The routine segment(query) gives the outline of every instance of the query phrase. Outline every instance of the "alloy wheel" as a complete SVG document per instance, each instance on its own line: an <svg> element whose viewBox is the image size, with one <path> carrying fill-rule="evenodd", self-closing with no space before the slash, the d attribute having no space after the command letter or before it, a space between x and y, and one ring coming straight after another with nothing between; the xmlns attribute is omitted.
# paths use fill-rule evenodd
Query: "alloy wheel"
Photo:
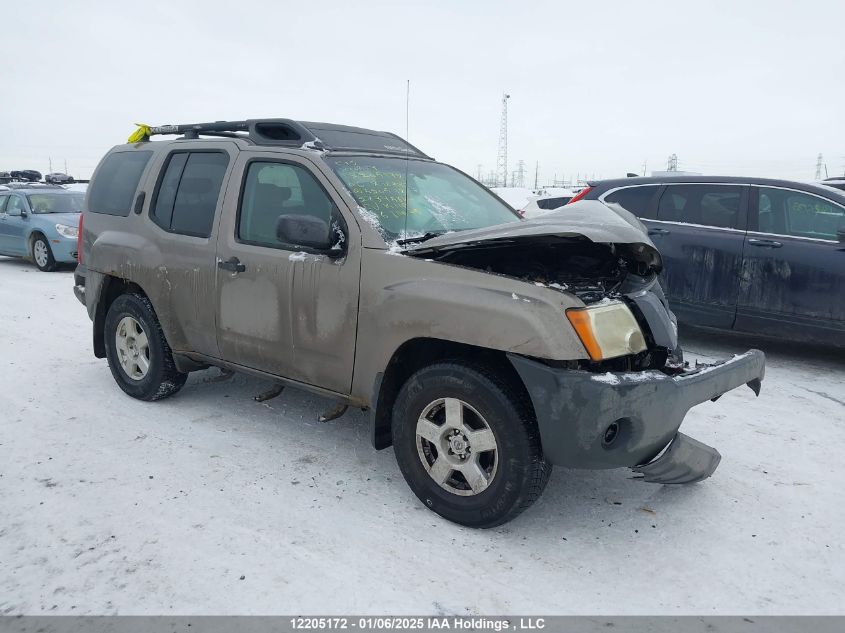
<svg viewBox="0 0 845 633"><path fill-rule="evenodd" d="M35 260L39 267L46 267L49 260L48 246L40 239L35 241L33 248L33 255Z"/></svg>
<svg viewBox="0 0 845 633"><path fill-rule="evenodd" d="M480 413L469 404L457 398L439 398L425 407L417 422L416 429L416 441L419 458L428 474L439 486L456 495L467 496L477 495L486 490L495 477L498 465L498 445L493 431Z"/></svg>
<svg viewBox="0 0 845 633"><path fill-rule="evenodd" d="M126 375L133 380L141 380L148 374L150 363L150 354L148 337L139 322L131 316L125 316L120 320L116 329L115 337L116 349L119 363Z"/></svg>

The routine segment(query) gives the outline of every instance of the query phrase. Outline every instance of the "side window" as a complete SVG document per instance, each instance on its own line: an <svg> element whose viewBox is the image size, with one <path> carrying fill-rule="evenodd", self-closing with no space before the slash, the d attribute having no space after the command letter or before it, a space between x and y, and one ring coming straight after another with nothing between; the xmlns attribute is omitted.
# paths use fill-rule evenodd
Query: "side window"
<svg viewBox="0 0 845 633"><path fill-rule="evenodd" d="M685 223L724 228L738 228L742 190L740 186L720 185L669 185L661 198L658 210L658 219Z"/></svg>
<svg viewBox="0 0 845 633"><path fill-rule="evenodd" d="M11 216L21 216L21 211L26 209L26 207L22 197L17 195L9 196L9 200L6 207L6 213Z"/></svg>
<svg viewBox="0 0 845 633"><path fill-rule="evenodd" d="M758 188L758 212L757 227L760 232L830 240L837 240L837 232L845 228L845 208L813 195L788 190L769 188Z"/></svg>
<svg viewBox="0 0 845 633"><path fill-rule="evenodd" d="M229 159L225 152L174 152L168 158L153 201L151 214L154 221L167 231L199 237L210 237L216 209Z"/></svg>
<svg viewBox="0 0 845 633"><path fill-rule="evenodd" d="M271 162L253 162L249 166L244 185L238 218L237 235L238 239L252 244L274 247L284 246L277 236L277 225L280 217L287 215L314 217L325 222L328 248L328 229L331 224L334 208L333 202L309 171L297 165Z"/></svg>
<svg viewBox="0 0 845 633"><path fill-rule="evenodd" d="M613 192L604 197L604 201L610 203L616 203L638 217L649 219L656 219L656 214L650 208L651 202L660 186L638 186L636 187L626 187Z"/></svg>
<svg viewBox="0 0 845 633"><path fill-rule="evenodd" d="M131 208L135 192L144 169L152 155L152 151L126 151L113 153L107 156L98 169L94 180L89 187L87 211L98 213L128 217Z"/></svg>
<svg viewBox="0 0 845 633"><path fill-rule="evenodd" d="M3 196L0 196L0 214L1 214L5 213L5 209L8 199L9 196L5 195L1 195Z"/></svg>

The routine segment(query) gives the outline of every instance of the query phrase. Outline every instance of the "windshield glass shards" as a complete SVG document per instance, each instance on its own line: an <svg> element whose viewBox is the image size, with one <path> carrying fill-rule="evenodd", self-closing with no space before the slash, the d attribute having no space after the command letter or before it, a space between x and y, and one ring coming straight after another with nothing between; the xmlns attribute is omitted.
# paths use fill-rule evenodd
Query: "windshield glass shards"
<svg viewBox="0 0 845 633"><path fill-rule="evenodd" d="M444 164L419 160L370 156L339 156L325 158L347 187L361 208L361 213L368 222L375 222L387 242L401 238L400 243L429 235L433 236L447 232L487 227L520 220L513 210L469 177Z"/></svg>

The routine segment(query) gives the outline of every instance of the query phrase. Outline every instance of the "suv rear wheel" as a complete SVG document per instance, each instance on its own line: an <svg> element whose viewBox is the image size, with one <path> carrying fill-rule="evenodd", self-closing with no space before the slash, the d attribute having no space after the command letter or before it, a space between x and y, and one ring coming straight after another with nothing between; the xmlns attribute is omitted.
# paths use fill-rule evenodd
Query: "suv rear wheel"
<svg viewBox="0 0 845 633"><path fill-rule="evenodd" d="M412 375L402 388L394 406L392 428L394 449L400 469L412 490L428 507L448 520L471 527L494 527L512 519L538 499L547 482L552 468L543 459L536 422L526 396L486 365L449 362L429 366Z"/></svg>
<svg viewBox="0 0 845 633"><path fill-rule="evenodd" d="M104 339L109 367L116 382L129 396L148 401L158 400L178 392L187 380L187 374L176 369L170 349L149 299L141 294L125 294L120 296L111 304L105 319Z"/></svg>

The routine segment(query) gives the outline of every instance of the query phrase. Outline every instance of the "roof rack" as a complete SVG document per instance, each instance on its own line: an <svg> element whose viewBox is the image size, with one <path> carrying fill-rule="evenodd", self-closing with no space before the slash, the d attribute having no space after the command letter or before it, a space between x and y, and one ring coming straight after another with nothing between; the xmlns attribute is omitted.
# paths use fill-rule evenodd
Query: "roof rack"
<svg viewBox="0 0 845 633"><path fill-rule="evenodd" d="M268 145L300 146L305 143L314 143L319 150L319 141L316 136L298 122L287 119L254 119L241 121L220 121L204 123L169 125L149 127L145 140L154 135L182 135L186 139L197 139L200 135L241 138L245 138L257 144Z"/></svg>
<svg viewBox="0 0 845 633"><path fill-rule="evenodd" d="M196 139L202 136L241 138L258 145L271 145L293 147L305 147L322 150L362 151L406 156L413 155L424 158L431 158L396 134L334 124L296 121L289 119L271 118L236 121L221 121L202 123L156 126L141 126L135 136L130 137L130 142L147 141L154 135L182 135L182 139Z"/></svg>

